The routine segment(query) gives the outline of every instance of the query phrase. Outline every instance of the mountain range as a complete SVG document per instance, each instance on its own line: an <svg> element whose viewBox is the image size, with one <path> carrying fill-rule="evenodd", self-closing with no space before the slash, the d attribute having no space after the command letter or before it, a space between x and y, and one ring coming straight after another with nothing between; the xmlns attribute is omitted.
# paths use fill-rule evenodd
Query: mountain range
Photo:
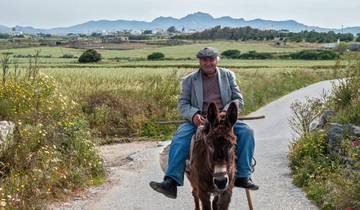
<svg viewBox="0 0 360 210"><path fill-rule="evenodd" d="M209 14L201 12L197 12L179 19L171 17L159 17L150 22L145 21L115 20L104 20L90 21L68 27L60 27L48 29L42 29L29 26L15 26L16 31L21 31L25 33L30 33L34 34L38 33L57 34L80 33L88 34L88 33L105 31L109 32L127 30L151 30L161 28L166 30L168 27L175 26L178 30L193 31L200 31L220 25L223 27L242 27L249 26L253 28L263 29L286 30L293 32L299 32L304 30L322 32L334 31L337 33L349 33L356 34L360 33L360 27L349 27L341 29L331 28L325 28L305 25L294 20L277 21L260 19L246 20L242 18L234 18L227 16L216 18L213 17ZM0 25L0 33L7 33L11 31L12 27Z"/></svg>

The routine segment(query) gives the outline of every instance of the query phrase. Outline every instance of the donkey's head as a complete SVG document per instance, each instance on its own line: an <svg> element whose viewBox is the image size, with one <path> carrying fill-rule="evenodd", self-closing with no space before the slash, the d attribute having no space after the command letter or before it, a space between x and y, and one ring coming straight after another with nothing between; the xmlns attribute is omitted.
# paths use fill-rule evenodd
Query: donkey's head
<svg viewBox="0 0 360 210"><path fill-rule="evenodd" d="M219 113L215 104L211 103L208 108L207 117L208 123L205 130L206 134L205 141L207 146L208 152L207 151L209 164L213 172L213 183L215 188L221 191L226 190L231 180L229 179L233 179L235 171L235 153L236 137L233 132L233 127L237 120L237 107L235 103L231 103L227 111L228 112L221 112Z"/></svg>

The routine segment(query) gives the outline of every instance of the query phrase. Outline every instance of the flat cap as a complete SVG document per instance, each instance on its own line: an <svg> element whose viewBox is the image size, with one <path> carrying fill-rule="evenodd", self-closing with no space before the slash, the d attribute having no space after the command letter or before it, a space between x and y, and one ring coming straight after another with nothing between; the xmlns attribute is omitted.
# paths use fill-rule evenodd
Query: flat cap
<svg viewBox="0 0 360 210"><path fill-rule="evenodd" d="M219 53L217 49L211 47L207 47L203 49L202 49L197 53L196 57L200 59L203 58L209 57L214 58L220 55L219 54Z"/></svg>

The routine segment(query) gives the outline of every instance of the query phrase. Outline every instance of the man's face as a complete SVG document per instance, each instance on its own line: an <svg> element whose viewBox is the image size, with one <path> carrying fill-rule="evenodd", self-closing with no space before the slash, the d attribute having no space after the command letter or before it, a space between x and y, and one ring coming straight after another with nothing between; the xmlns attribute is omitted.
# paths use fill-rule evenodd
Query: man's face
<svg viewBox="0 0 360 210"><path fill-rule="evenodd" d="M210 57L205 57L207 58L203 58L199 59L201 69L206 73L214 73L216 69L218 61L219 60L215 57L216 58Z"/></svg>

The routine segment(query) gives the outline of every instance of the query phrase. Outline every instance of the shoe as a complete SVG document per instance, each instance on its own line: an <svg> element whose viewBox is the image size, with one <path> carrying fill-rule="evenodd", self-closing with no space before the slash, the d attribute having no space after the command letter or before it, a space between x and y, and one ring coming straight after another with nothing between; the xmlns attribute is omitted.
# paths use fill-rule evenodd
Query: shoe
<svg viewBox="0 0 360 210"><path fill-rule="evenodd" d="M160 183L152 181L149 183L150 187L156 191L161 193L165 195L167 197L174 199L177 197L177 187L176 183L173 179L169 178L165 178L165 180L164 181Z"/></svg>
<svg viewBox="0 0 360 210"><path fill-rule="evenodd" d="M259 186L258 186L252 182L251 178L243 178L237 177L235 181L234 186L242 188L244 188L252 190L258 190L259 188Z"/></svg>

